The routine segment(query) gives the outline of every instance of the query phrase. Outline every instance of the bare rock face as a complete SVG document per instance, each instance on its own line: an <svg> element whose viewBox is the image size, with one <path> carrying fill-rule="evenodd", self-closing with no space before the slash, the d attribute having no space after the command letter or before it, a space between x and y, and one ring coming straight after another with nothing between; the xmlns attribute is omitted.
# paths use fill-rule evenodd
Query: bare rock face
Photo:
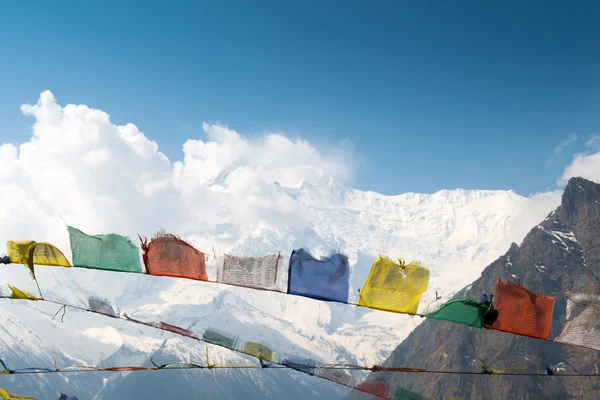
<svg viewBox="0 0 600 400"><path fill-rule="evenodd" d="M556 297L550 338L559 334L564 322L566 310L565 292L600 293L600 184L580 178L571 178L564 192L561 205L542 222L530 231L520 246L513 244L507 253L487 267L478 279L458 293L457 297L479 297L483 293L494 293L498 276L504 280L510 277L535 292ZM444 321L426 320L399 345L385 362L385 366L480 372L481 364L475 357L485 360L490 368L524 367L530 373L545 373L547 364L551 366L563 361L569 362L582 374L591 374L600 362L600 352L557 343L529 338L487 329L477 329ZM399 373L377 373L389 382L391 397L399 386L428 398L439 399L600 399L600 378L547 376L538 377L518 376ZM349 398L363 398L363 394L354 391Z"/></svg>

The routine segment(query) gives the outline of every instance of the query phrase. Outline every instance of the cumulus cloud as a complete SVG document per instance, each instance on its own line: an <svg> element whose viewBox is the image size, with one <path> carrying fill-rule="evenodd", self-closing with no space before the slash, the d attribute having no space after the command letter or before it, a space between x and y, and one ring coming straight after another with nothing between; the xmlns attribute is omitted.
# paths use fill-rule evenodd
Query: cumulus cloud
<svg viewBox="0 0 600 400"><path fill-rule="evenodd" d="M564 185L571 177L581 177L600 182L600 152L592 154L577 154L570 165L565 170L558 184Z"/></svg>
<svg viewBox="0 0 600 400"><path fill-rule="evenodd" d="M581 177L595 181L600 182L600 150L600 135L591 135L586 142L587 152L579 153L575 155L570 165L567 166L558 182L559 185L565 185L571 177Z"/></svg>
<svg viewBox="0 0 600 400"><path fill-rule="evenodd" d="M4 223L0 231L3 240L25 238L58 242L65 246L68 240L61 218L89 233L118 232L134 237L138 233L149 235L162 228L184 235L202 235L203 228L222 223L237 225L262 221L295 224L303 224L296 202L279 186L299 187L304 181L316 184L330 176L343 181L351 176L351 154L331 149L318 149L305 140L289 138L282 134L272 133L251 140L222 125L202 124L208 140L187 140L183 146L183 160L172 163L160 150L157 143L147 138L134 124L114 125L108 114L84 105L59 105L51 91L44 91L36 104L21 106L23 114L34 118L31 139L17 147L11 144L0 145L0 195L3 199L0 214Z"/></svg>

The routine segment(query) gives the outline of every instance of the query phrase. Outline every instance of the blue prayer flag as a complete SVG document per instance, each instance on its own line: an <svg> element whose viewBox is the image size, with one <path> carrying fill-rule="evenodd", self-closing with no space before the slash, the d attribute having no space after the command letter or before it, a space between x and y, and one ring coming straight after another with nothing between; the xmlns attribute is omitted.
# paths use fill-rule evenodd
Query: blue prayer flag
<svg viewBox="0 0 600 400"><path fill-rule="evenodd" d="M349 264L347 256L337 253L332 255L324 259L320 260L315 259L309 252L302 248L292 252L289 264L288 293L323 300L337 301L344 303L348 303L349 281Z"/></svg>

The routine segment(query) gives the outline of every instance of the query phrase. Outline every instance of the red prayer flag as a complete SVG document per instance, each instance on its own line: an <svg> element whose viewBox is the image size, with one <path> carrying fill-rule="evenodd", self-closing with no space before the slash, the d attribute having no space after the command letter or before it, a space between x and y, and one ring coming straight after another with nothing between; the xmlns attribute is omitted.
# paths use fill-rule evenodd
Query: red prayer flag
<svg viewBox="0 0 600 400"><path fill-rule="evenodd" d="M389 388L388 384L384 378L377 378L375 379L367 380L358 385L356 388L361 391L381 397L386 397L388 393Z"/></svg>
<svg viewBox="0 0 600 400"><path fill-rule="evenodd" d="M539 295L534 294L518 284L512 284L509 279L505 284L498 278L497 285L495 307L500 314L490 329L498 330L547 340L550 329L555 300L555 297Z"/></svg>
<svg viewBox="0 0 600 400"><path fill-rule="evenodd" d="M143 257L144 263L148 274L158 276L168 276L185 278L197 280L208 281L208 277L206 272L205 255L186 242L173 235L166 235L151 240L148 244L147 240L142 240Z"/></svg>
<svg viewBox="0 0 600 400"><path fill-rule="evenodd" d="M193 338L199 340L199 338L191 331L177 326L168 324L161 321L159 325L158 324L159 329L165 330L181 335Z"/></svg>

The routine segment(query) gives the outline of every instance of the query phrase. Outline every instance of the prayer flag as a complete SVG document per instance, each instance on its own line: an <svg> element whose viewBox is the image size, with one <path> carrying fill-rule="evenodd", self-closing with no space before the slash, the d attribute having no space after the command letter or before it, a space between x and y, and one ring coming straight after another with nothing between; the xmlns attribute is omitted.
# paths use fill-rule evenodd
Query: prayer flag
<svg viewBox="0 0 600 400"><path fill-rule="evenodd" d="M115 311L108 301L109 300L99 298L94 296L88 298L89 309L94 312L103 314L112 317L119 318L119 314Z"/></svg>
<svg viewBox="0 0 600 400"><path fill-rule="evenodd" d="M414 263L407 265L399 259L400 263L396 263L384 257L379 257L372 267L368 278L363 288L360 292L358 305L364 306L376 309L401 313L416 314L422 293L426 291L429 283L429 270L418 264Z"/></svg>
<svg viewBox="0 0 600 400"><path fill-rule="evenodd" d="M356 388L361 391L381 397L386 397L389 389L389 386L387 382L384 378L379 378L371 379L367 378L366 380L359 384Z"/></svg>
<svg viewBox="0 0 600 400"><path fill-rule="evenodd" d="M317 368L315 375L328 380L345 386L352 387L357 386L357 378L349 373L351 371L341 368L337 368Z"/></svg>
<svg viewBox="0 0 600 400"><path fill-rule="evenodd" d="M500 314L491 328L492 329L538 338L547 339L550 329L555 300L554 297L545 296L533 294L528 290L520 285L511 283L509 279L504 285L499 278L497 284L496 302L495 306Z"/></svg>
<svg viewBox="0 0 600 400"><path fill-rule="evenodd" d="M205 255L186 242L173 235L165 235L152 239L148 244L147 240L142 240L143 257L146 268L148 274L158 276L168 276L185 278L204 281L208 280L205 261Z"/></svg>
<svg viewBox="0 0 600 400"><path fill-rule="evenodd" d="M209 328L203 333L202 340L212 344L222 346L233 350L237 349L238 337L234 336L227 333L218 331L219 330Z"/></svg>
<svg viewBox="0 0 600 400"><path fill-rule="evenodd" d="M269 362L274 362L275 357L275 353L265 345L259 343L253 342L247 342L242 352L246 354L251 355L262 360L271 361Z"/></svg>
<svg viewBox="0 0 600 400"><path fill-rule="evenodd" d="M287 359L281 360L281 364L292 369L309 374L310 375L315 375L315 362L311 360L291 359Z"/></svg>
<svg viewBox="0 0 600 400"><path fill-rule="evenodd" d="M293 250L289 263L288 293L323 300L337 301L344 303L348 303L349 277L349 267L348 258L341 254L337 253L321 260L315 259L306 249Z"/></svg>
<svg viewBox="0 0 600 400"><path fill-rule="evenodd" d="M483 317L486 311L490 310L490 307L482 304L474 298L465 299L461 298L457 298L449 301L434 311L424 314L423 317L439 320L444 320L479 328L484 327Z"/></svg>
<svg viewBox="0 0 600 400"><path fill-rule="evenodd" d="M3 400L35 400L35 398L31 397L23 397L10 392L4 388L0 388L0 398Z"/></svg>
<svg viewBox="0 0 600 400"><path fill-rule="evenodd" d="M161 321L158 325L158 328L162 330L166 330L180 335L185 336L199 340L200 339L196 336L194 334L191 330L185 329L178 326L173 325L165 323Z"/></svg>
<svg viewBox="0 0 600 400"><path fill-rule="evenodd" d="M139 256L139 249L131 242L129 238L116 234L100 235L88 235L75 228L68 226L73 257L73 263L75 267L141 273L142 271Z"/></svg>
<svg viewBox="0 0 600 400"><path fill-rule="evenodd" d="M52 244L45 242L37 242L30 240L23 240L21 241L8 241L7 244L8 255L12 263L31 265L40 265L55 266L70 267L70 264L62 252Z"/></svg>
<svg viewBox="0 0 600 400"><path fill-rule="evenodd" d="M12 293L11 296L12 299L19 299L35 301L40 300L40 298L36 297L25 291L23 291L9 284L8 285Z"/></svg>
<svg viewBox="0 0 600 400"><path fill-rule="evenodd" d="M409 391L403 388L399 387L396 391L393 400L426 400L425 398L419 395Z"/></svg>
<svg viewBox="0 0 600 400"><path fill-rule="evenodd" d="M586 294L566 293L567 302L565 323L560 334L554 341L590 348L591 349L600 350L600 297L595 295Z"/></svg>
<svg viewBox="0 0 600 400"><path fill-rule="evenodd" d="M284 292L286 291L284 280L285 269L286 265L285 260L280 255L274 254L261 257L241 257L226 255L220 257L217 263L217 281L223 283L239 286L269 290Z"/></svg>

